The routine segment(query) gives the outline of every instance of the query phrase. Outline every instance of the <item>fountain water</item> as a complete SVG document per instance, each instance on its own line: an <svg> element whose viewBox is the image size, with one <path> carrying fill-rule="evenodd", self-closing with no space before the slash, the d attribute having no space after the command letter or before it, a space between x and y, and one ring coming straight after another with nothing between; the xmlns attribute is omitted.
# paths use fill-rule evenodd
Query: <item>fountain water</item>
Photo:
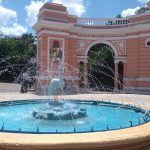
<svg viewBox="0 0 150 150"><path fill-rule="evenodd" d="M126 128L139 125L146 123L150 120L150 112L145 108L124 103L123 99L124 95L120 95L121 104L116 103L111 101L115 95L106 95L105 98L97 97L92 93L96 93L90 87L88 82L84 79L84 84L86 85L85 96L78 95L80 93L80 89L76 86L77 95L76 96L72 90L71 92L72 86L75 78L72 77L73 70L78 76L78 69L68 64L64 64L62 61L62 55L59 51L59 55L55 55L51 56L51 61L50 72L49 76L50 82L47 82L45 93L46 97L42 97L42 100L35 100L35 99L19 101L1 102L0 105L0 124L2 125L1 130L9 132L42 133L63 133L86 132L92 132L115 129ZM37 75L33 73L35 69L35 61L29 61L20 74L27 73L27 76L23 79L21 83L22 85L31 79L32 81ZM95 84L96 89L100 89L96 85L100 85L104 92L106 90L102 83L95 77L91 74L88 74L88 76ZM101 70L96 70L113 79L114 77L106 73ZM96 64L102 66L108 69L113 72L113 71L108 65ZM20 81L22 74L15 80ZM68 79L72 81L72 85L68 84ZM66 74L62 73L65 69ZM122 116L125 116L125 119L122 119ZM142 101L139 100L141 104L142 106Z"/></svg>
<svg viewBox="0 0 150 150"><path fill-rule="evenodd" d="M65 93L65 89L67 88L67 84L62 74L63 67L62 64L62 51L58 46L57 49L55 53L50 57L52 58L51 63L51 80L49 85L48 85L46 94L49 95L54 95L54 100L56 100L52 102L48 102L43 108L43 106L33 111L32 116L39 119L50 120L72 120L82 118L86 118L87 116L86 109L80 107L67 101L63 100L59 100L58 96L58 92L62 95L66 94ZM53 71L55 71L56 75L57 76L53 78ZM57 69L53 69L54 64Z"/></svg>

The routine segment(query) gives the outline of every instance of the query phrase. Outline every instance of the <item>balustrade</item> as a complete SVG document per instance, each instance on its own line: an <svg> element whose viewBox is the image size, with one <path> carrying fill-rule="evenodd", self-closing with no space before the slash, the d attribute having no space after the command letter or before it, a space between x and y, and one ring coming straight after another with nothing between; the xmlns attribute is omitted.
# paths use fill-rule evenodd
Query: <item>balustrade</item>
<svg viewBox="0 0 150 150"><path fill-rule="evenodd" d="M77 25L88 26L114 26L127 25L129 22L129 20L125 18L109 18L111 19L107 18L106 19L104 18L105 19L101 18L78 18L77 21Z"/></svg>

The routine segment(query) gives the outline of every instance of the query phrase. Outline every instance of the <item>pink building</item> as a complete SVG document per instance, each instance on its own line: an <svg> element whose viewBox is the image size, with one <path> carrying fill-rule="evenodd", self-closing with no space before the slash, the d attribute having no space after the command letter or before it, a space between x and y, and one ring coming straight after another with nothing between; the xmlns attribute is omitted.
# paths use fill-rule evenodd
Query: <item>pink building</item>
<svg viewBox="0 0 150 150"><path fill-rule="evenodd" d="M39 78L38 76L39 83L46 85L50 80L49 75L51 63L50 50L54 48L57 45L56 47L62 48L63 52L62 60L64 63L69 64L75 68L79 68L79 63L82 62L84 63L84 78L86 79L88 53L91 47L99 43L105 44L109 46L113 49L115 56L114 55L115 71L115 89L117 89L118 83L118 63L121 62L123 63L123 79L128 82L128 86L124 85L124 89L132 87L139 92L150 93L150 11L141 14L124 18L80 18L76 16L72 15L67 12L67 8L62 5L51 3L45 3L40 10L38 16L38 20L34 27L37 32L37 46L38 44L37 53L37 61L39 72ZM76 76L75 73L72 72L72 76ZM150 9L150 4L148 4L148 8ZM68 75L64 70L64 74ZM59 44L53 44L58 42ZM72 69L68 69L71 71ZM75 79L78 80L78 78Z"/></svg>

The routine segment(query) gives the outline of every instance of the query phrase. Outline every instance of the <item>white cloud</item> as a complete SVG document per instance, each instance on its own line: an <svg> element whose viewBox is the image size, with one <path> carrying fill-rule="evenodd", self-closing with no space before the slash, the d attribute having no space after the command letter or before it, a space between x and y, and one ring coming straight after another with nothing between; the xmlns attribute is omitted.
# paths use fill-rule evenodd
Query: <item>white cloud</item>
<svg viewBox="0 0 150 150"><path fill-rule="evenodd" d="M79 17L86 12L86 8L85 5L87 4L84 4L84 0L52 0L53 3L57 3L62 4L67 7L67 9L69 12L71 14L79 16Z"/></svg>
<svg viewBox="0 0 150 150"><path fill-rule="evenodd" d="M39 11L39 10L43 5L44 3L48 1L49 0L44 0L40 1L31 1L30 5L25 6L25 9L27 13L26 23L30 26L32 26L36 23L37 19L37 15Z"/></svg>
<svg viewBox="0 0 150 150"><path fill-rule="evenodd" d="M18 36L22 35L22 34L27 32L27 29L21 25L20 25L17 23L13 23L12 26L8 27L9 26L1 27L2 32L6 34L7 35L13 35Z"/></svg>
<svg viewBox="0 0 150 150"><path fill-rule="evenodd" d="M138 2L144 3L148 3L150 0L138 0Z"/></svg>
<svg viewBox="0 0 150 150"><path fill-rule="evenodd" d="M0 32L1 30L4 34L9 35L16 35L18 36L26 32L27 30L26 28L21 25L17 23L17 15L16 11L9 9L6 8L1 5L0 6Z"/></svg>
<svg viewBox="0 0 150 150"><path fill-rule="evenodd" d="M27 13L26 23L30 26L32 26L36 23L37 19L37 17L39 10L43 5L46 2L48 2L48 0L34 1L32 0L30 4L26 6L25 5L25 10ZM83 0L52 0L53 3L57 3L62 4L67 7L68 10L70 14L71 14L75 15L80 16L84 13L85 13L86 9L83 2L85 1Z"/></svg>
<svg viewBox="0 0 150 150"><path fill-rule="evenodd" d="M134 8L132 9L133 8L129 8L127 9L122 11L121 15L124 17L130 16L131 15L135 15L135 12L139 9L141 8L139 7Z"/></svg>
<svg viewBox="0 0 150 150"><path fill-rule="evenodd" d="M10 22L12 21L16 21L17 17L17 13L14 11L10 9L8 9L2 6L0 6L0 26L2 26L6 25Z"/></svg>

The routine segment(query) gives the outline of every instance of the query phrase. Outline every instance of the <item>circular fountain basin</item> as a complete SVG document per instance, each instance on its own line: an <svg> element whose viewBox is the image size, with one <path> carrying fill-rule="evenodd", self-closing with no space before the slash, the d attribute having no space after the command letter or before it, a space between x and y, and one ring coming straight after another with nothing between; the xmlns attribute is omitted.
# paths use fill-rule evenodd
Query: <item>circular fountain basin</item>
<svg viewBox="0 0 150 150"><path fill-rule="evenodd" d="M143 124L133 127L128 127L124 129L114 130L109 129L109 131L105 132L96 132L94 129L94 132L83 133L69 134L60 134L60 132L53 134L44 134L40 131L41 129L39 128L39 132L37 132L37 128L35 132L27 132L21 133L22 132L23 131L19 131L1 130L0 135L0 149L3 150L9 149L14 150L22 149L25 150L33 149L40 150L47 150L45 149L54 150L58 150L62 149L75 150L73 149L80 150L102 150L106 149L110 150L124 150L128 149L137 150L141 149L144 150L149 150L150 144L150 122L146 123L147 122L143 122ZM33 96L35 95L29 96L23 95L25 96L19 98L19 96L15 98L17 102L1 102L0 111L1 116L6 115L7 113L8 117L11 112L1 113L3 112L1 108L9 108L7 107L13 108L12 104L19 107L23 107L23 105L29 106L29 105L33 106L35 104L41 104L41 101L35 100L34 101L30 99L31 98L35 97ZM32 115L31 107L28 107L23 114L23 110L20 112L20 116L22 116L22 118L26 118L26 115L23 116L21 115L28 112L31 117ZM110 103L112 108L117 108L117 106L120 110L123 105L119 104L115 103ZM91 106L95 106L98 104L97 101L92 102L85 98L87 103ZM27 101L21 101L17 99L24 99L26 99L24 98L29 99L31 100ZM4 96L3 95L3 99L10 100L10 97ZM19 114L15 113L16 112L15 110L14 115L12 115L17 117ZM138 113L143 115L143 109ZM121 116L122 120L127 118L128 117ZM77 101L77 103L81 103L82 105L82 101ZM132 110L137 113L139 112L134 110ZM102 104L107 105L105 102ZM98 96L101 98L102 95ZM4 124L4 130L5 128L6 127ZM130 109L125 108L125 109L130 110ZM37 120L40 122L39 118ZM32 134L27 134L27 133L31 133ZM34 99L38 99L38 97L36 98ZM113 105L116 104L116 106Z"/></svg>
<svg viewBox="0 0 150 150"><path fill-rule="evenodd" d="M29 133L39 134L40 133L44 134L73 133L78 133L97 132L111 130L116 130L121 129L128 128L141 125L146 123L150 121L150 112L140 108L130 105L124 105L116 103L97 101L85 101L75 100L69 101L69 106L72 105L71 110L66 107L66 109L59 112L57 108L59 106L50 106L57 110L55 113L57 113L57 119L43 119L45 118L40 119L32 114L45 107L50 103L55 102L52 100L22 100L18 101L2 102L0 104L0 131L4 132ZM75 106L74 114L75 111L77 115L81 111L86 112L86 117L81 117L65 119L62 113L66 114L66 113L70 114ZM47 114L47 108L45 112L41 112L43 113ZM61 104L61 100L59 103Z"/></svg>

